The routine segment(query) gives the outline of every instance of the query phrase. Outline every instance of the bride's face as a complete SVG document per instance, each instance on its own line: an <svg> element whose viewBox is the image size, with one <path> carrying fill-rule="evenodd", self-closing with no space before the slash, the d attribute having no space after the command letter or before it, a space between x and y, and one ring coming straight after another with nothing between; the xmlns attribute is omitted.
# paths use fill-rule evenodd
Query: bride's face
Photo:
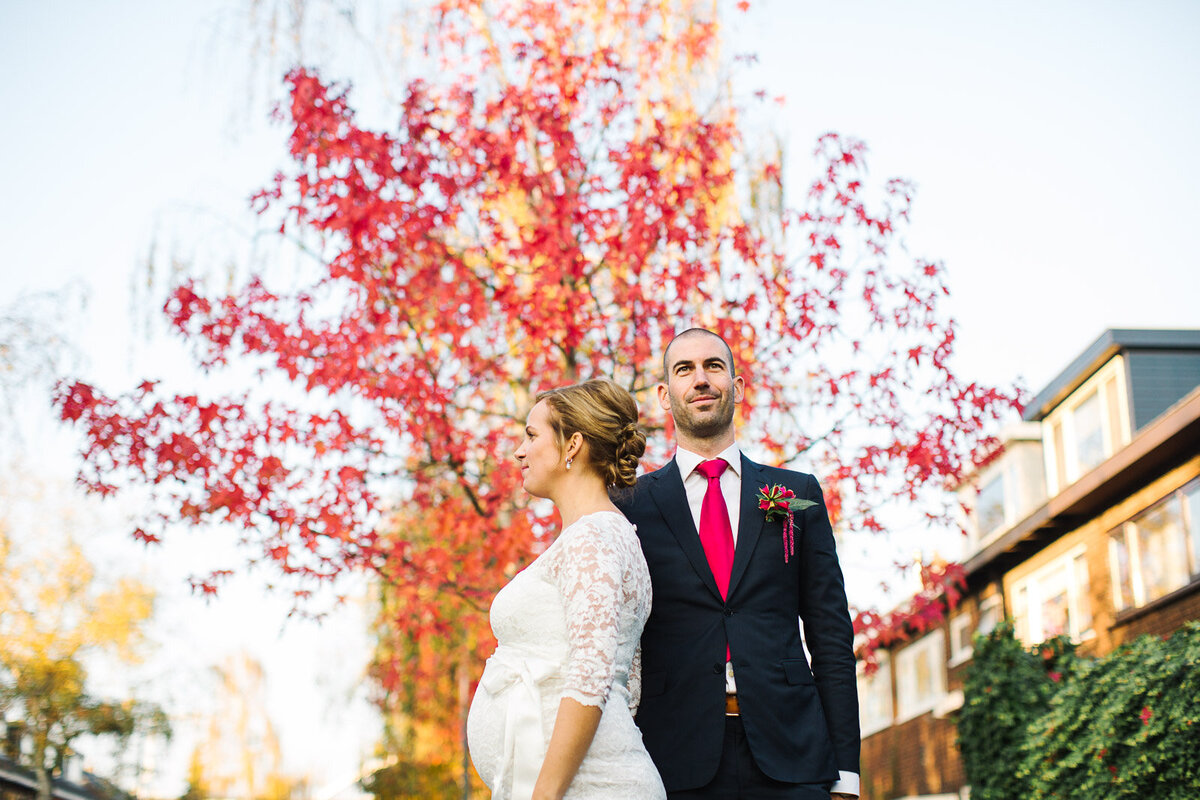
<svg viewBox="0 0 1200 800"><path fill-rule="evenodd" d="M536 497L550 497L552 485L562 477L565 471L565 464L561 449L550 423L549 410L546 401L536 403L530 412L526 422L524 439L514 454L521 467L524 489Z"/></svg>

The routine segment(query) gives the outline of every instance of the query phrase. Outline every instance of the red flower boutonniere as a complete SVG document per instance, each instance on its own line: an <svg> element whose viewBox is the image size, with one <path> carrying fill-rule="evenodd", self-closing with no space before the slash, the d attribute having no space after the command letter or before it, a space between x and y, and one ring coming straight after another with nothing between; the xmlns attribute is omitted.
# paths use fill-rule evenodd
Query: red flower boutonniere
<svg viewBox="0 0 1200 800"><path fill-rule="evenodd" d="M781 518L785 519L783 534L784 559L786 564L794 553L794 512L817 505L815 501L796 498L795 492L779 484L763 486L758 493L759 508L763 510L767 521L772 521Z"/></svg>

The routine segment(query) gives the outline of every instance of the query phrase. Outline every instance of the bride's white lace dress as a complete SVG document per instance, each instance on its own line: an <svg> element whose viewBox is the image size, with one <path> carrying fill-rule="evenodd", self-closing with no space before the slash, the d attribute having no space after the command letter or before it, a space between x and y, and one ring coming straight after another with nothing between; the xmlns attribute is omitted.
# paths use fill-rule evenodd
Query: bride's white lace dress
<svg viewBox="0 0 1200 800"><path fill-rule="evenodd" d="M604 709L596 735L565 797L574 800L652 800L665 797L664 788L632 719L640 696L639 640L651 606L651 581L633 526L618 512L600 512L584 516L563 530L549 548L496 595L490 610L491 627L499 645L487 663L467 719L470 757L495 800L527 800L541 766L562 697Z"/></svg>

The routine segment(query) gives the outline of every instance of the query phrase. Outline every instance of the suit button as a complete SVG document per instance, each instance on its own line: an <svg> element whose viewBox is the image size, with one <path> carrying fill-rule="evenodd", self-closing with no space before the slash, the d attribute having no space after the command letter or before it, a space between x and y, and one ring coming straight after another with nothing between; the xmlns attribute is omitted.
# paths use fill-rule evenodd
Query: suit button
<svg viewBox="0 0 1200 800"><path fill-rule="evenodd" d="M713 670L714 674L719 674L723 672L723 665L719 664L713 664Z"/></svg>
<svg viewBox="0 0 1200 800"><path fill-rule="evenodd" d="M724 616L729 617L733 616L734 613L732 609L725 607L724 610Z"/></svg>

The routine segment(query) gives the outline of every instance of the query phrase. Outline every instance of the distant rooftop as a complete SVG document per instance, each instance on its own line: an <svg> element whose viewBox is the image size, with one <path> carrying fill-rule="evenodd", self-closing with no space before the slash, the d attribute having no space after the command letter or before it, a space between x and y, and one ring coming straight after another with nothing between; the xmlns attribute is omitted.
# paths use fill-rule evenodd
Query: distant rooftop
<svg viewBox="0 0 1200 800"><path fill-rule="evenodd" d="M1200 351L1200 329L1108 329L1040 392L1033 399L1024 410L1023 419L1030 421L1039 421L1060 402L1113 356L1120 352L1134 350L1189 350Z"/></svg>

